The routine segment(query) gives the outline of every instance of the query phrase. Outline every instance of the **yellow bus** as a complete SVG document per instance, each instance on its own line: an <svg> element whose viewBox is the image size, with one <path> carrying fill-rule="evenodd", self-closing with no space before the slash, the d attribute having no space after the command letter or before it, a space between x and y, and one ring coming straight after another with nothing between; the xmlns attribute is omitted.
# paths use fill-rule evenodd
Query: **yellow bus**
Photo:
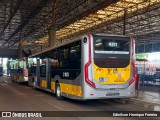
<svg viewBox="0 0 160 120"><path fill-rule="evenodd" d="M81 37L67 44L51 48L33 55L29 58L36 58L36 68L34 74L31 79L35 88L39 88L45 90L55 93L57 98L61 99L65 97L73 99L85 100L92 99L98 99L121 98L129 98L135 96L135 61L134 57L135 53L135 48L134 39L129 37L123 36L112 35L100 34L89 34Z"/></svg>

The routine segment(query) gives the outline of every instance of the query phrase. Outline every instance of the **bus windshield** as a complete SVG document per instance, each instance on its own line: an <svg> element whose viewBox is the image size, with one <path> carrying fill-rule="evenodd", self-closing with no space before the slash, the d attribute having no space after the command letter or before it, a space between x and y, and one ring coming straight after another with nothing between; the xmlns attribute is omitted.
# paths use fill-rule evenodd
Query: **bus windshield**
<svg viewBox="0 0 160 120"><path fill-rule="evenodd" d="M120 40L104 39L96 39L94 43L95 49L95 53L99 53L106 54L104 53L109 54L129 54L129 41Z"/></svg>

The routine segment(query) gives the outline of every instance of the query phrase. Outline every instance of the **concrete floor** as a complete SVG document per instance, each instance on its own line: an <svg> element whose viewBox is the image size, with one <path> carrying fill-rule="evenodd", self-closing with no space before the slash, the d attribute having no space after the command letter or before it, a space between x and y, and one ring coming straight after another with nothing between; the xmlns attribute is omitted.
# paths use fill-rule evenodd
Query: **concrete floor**
<svg viewBox="0 0 160 120"><path fill-rule="evenodd" d="M83 101L79 101L67 99L65 99L61 101L57 100L56 98L53 94L39 90L35 90L31 87L29 86L16 83L10 81L9 77L5 76L1 77L0 78L0 111L87 111L137 111L147 111L149 110L140 107L129 104L128 103L124 104L118 103L111 100L97 100ZM117 120L132 119L144 119L144 118L144 117L140 118L136 117L129 117L131 118L125 117L98 117L100 118L94 117L54 117L52 118L46 117L40 119L44 120L43 119L51 120L49 119L67 120L82 120L80 119L87 120L91 120L89 119L95 120L106 119L104 120L111 119ZM146 119L150 120L152 118L150 117L145 117L145 118ZM22 118L28 120L34 119L32 118ZM15 118L16 120L19 119L23 119L21 118ZM158 117L153 118L158 120ZM34 118L39 120L40 118ZM5 119L10 119L8 118L2 118ZM1 117L0 120L2 119Z"/></svg>

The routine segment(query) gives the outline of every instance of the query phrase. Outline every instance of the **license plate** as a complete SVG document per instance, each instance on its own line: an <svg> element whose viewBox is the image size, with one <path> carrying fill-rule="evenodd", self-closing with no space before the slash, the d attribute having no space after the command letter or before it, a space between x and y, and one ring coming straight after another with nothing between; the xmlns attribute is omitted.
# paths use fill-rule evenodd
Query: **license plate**
<svg viewBox="0 0 160 120"><path fill-rule="evenodd" d="M106 96L114 96L121 95L119 93L107 93Z"/></svg>

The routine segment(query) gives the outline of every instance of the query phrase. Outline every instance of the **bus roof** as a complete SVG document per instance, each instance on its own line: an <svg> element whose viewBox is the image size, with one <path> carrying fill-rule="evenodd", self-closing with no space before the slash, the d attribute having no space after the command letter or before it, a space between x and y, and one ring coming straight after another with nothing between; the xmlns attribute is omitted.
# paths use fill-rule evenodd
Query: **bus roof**
<svg viewBox="0 0 160 120"><path fill-rule="evenodd" d="M62 43L61 45L55 46L54 47L50 47L51 48L45 49L46 50L41 51L29 56L29 57L33 57L57 48L67 44L66 45L71 43L77 41L81 39L81 37L85 36L85 35L82 36L78 38L67 43ZM90 34L94 36L95 35L95 36L115 36L115 37L128 37L123 35L105 34L102 33L102 34ZM86 34L87 35L87 34ZM88 34L89 35L89 34Z"/></svg>
<svg viewBox="0 0 160 120"><path fill-rule="evenodd" d="M67 43L62 43L62 44L57 46L51 47L42 51L41 51L29 56L29 57L33 57L38 55L49 51L55 49L64 45L66 45L79 40L78 38L77 40L71 41Z"/></svg>
<svg viewBox="0 0 160 120"><path fill-rule="evenodd" d="M127 37L129 36L121 35L116 34L118 35L114 34L106 34L103 33L99 34L94 34L92 35L103 36L109 36L122 37Z"/></svg>

